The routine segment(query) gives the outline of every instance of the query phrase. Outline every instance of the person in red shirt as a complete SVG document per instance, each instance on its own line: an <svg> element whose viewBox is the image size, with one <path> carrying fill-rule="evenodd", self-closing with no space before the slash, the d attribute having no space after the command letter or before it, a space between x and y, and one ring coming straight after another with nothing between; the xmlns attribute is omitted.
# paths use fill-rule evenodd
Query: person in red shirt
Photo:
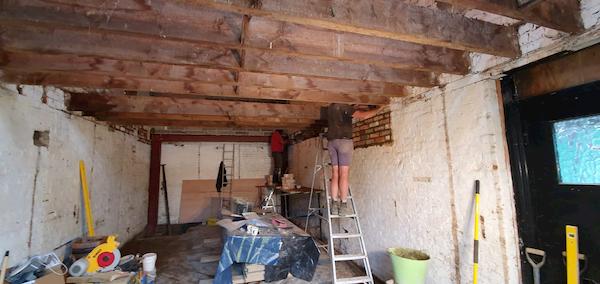
<svg viewBox="0 0 600 284"><path fill-rule="evenodd" d="M274 184L281 185L281 180L283 164L284 142L282 135L283 131L279 129L272 132L270 140L271 148L271 152L273 160L274 165L273 170L273 180Z"/></svg>

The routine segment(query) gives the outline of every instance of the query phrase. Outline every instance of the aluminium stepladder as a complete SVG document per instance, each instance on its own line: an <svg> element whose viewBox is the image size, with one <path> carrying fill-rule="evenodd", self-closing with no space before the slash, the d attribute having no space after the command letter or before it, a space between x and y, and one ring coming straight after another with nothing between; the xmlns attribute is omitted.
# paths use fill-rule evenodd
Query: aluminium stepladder
<svg viewBox="0 0 600 284"><path fill-rule="evenodd" d="M308 212L306 218L305 232L307 231L311 216L316 216L327 223L328 229L328 245L318 245L318 247L326 249L332 262L332 266L333 284L339 284L368 283L374 283L372 274L360 223L354 200L350 188L348 199L352 210L352 214L346 215L335 215L331 214L331 198L329 186L330 181L329 174L331 170L331 163L327 162L328 150L325 144L326 139L323 134L319 134L319 148L315 156L315 164L311 186L311 190L309 200ZM361 261L365 270L365 276L345 278L337 278L336 263L342 261ZM335 254L334 241L337 239L343 240L358 239L360 244L360 252L355 254ZM323 187L326 194L326 206L321 208L313 208L313 197L315 194L315 182L320 172L323 178ZM346 218L352 220L357 232L333 233L333 229L332 220L341 220Z"/></svg>
<svg viewBox="0 0 600 284"><path fill-rule="evenodd" d="M222 161L224 165L225 173L221 177L221 181L223 185L225 185L219 194L220 204L220 212L224 209L230 209L233 213L232 196L232 190L234 174L235 164L235 144L223 144L222 149ZM223 198L222 194L223 189L227 190L228 197L227 199Z"/></svg>

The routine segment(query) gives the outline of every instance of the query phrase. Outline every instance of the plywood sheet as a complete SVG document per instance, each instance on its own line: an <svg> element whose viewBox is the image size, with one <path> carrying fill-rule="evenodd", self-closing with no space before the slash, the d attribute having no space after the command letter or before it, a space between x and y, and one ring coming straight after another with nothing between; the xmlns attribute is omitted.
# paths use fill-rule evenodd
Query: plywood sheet
<svg viewBox="0 0 600 284"><path fill-rule="evenodd" d="M216 217L219 210L220 203L218 197L215 186L216 181L213 179L199 179L195 180L183 180L182 189L180 211L180 223L186 223L206 221L209 217ZM235 179L232 184L233 190L233 197L237 197L259 204L260 198L260 192L256 186L265 184L265 179L259 179Z"/></svg>

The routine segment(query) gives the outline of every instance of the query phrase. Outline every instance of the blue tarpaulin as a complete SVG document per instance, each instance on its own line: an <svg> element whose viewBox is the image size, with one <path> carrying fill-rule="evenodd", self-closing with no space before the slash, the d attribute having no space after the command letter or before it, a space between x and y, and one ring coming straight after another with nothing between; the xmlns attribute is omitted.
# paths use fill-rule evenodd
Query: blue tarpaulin
<svg viewBox="0 0 600 284"><path fill-rule="evenodd" d="M232 283L231 265L235 262L240 263L246 263L268 265L275 265L278 263L279 255L282 245L282 240L280 236L262 236L240 235L231 235L226 238L214 282L216 284L227 284Z"/></svg>
<svg viewBox="0 0 600 284"><path fill-rule="evenodd" d="M272 216L264 216L259 219L247 221L250 223L261 226L259 235L254 236L239 230L229 231L225 239L222 253L214 280L214 284L227 284L232 283L232 264L237 263L258 264L265 265L265 281L272 281L285 279L289 273L300 279L311 281L317 266L319 257L318 248L310 236L287 220L276 214ZM270 225L271 218L284 220L285 228L276 228Z"/></svg>

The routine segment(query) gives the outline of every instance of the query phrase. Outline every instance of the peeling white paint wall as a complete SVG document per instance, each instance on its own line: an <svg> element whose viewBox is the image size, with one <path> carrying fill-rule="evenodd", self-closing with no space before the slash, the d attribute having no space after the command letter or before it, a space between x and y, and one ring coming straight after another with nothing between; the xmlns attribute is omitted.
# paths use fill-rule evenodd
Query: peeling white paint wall
<svg viewBox="0 0 600 284"><path fill-rule="evenodd" d="M109 234L118 234L118 240L123 243L142 231L146 224L150 146L137 140L135 136L110 130L107 126L64 112L64 96L61 90L36 86L24 86L20 95L14 85L0 85L0 172L0 251L11 250L11 266L28 256L49 252L57 248L59 255L65 243L82 235L84 231L79 163L80 159L85 161L96 233L100 235ZM49 147L38 147L33 144L34 130L49 131ZM44 96L48 104L41 103Z"/></svg>
<svg viewBox="0 0 600 284"><path fill-rule="evenodd" d="M436 93L428 94L418 99L408 97L392 104L392 120L394 143L390 146L378 146L355 150L350 179L361 220L372 268L375 275L382 279L390 279L392 275L391 263L385 250L392 247L407 247L426 251L431 257L427 283L469 283L471 278L474 181L480 178L482 187L481 207L482 229L486 235L481 237L480 252L481 262L480 267L481 283L519 283L519 264L516 227L512 188L502 125L503 120L494 80L487 80L443 94ZM313 174L314 156L305 155L319 149L315 138L294 146L292 156L293 171L304 181Z"/></svg>
<svg viewBox="0 0 600 284"><path fill-rule="evenodd" d="M262 178L271 173L271 160L270 147L268 143L234 143L212 142L186 142L184 143L163 143L161 153L161 163L166 165L165 167L169 200L170 218L171 223L179 223L179 216L181 196L183 180L200 179L216 179L218 171L218 167L223 157L223 145L225 144L229 152L235 146L236 153L235 158L234 177L243 179ZM165 224L167 219L163 192L161 191L159 199L159 224Z"/></svg>

